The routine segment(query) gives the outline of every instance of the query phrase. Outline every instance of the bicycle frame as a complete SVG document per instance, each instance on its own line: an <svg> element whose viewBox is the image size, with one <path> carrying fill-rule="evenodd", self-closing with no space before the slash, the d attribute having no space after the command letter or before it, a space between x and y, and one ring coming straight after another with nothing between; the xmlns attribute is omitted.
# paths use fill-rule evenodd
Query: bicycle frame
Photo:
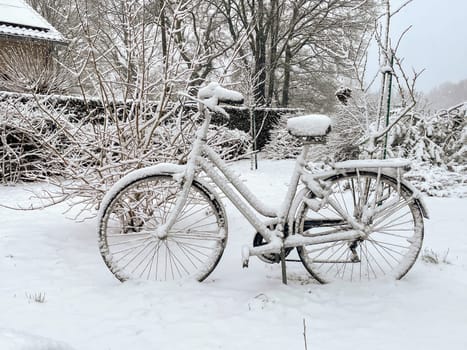
<svg viewBox="0 0 467 350"><path fill-rule="evenodd" d="M302 151L297 159L286 196L277 211L263 203L236 177L214 150L206 144L208 128L211 121L211 112L200 104L200 112L205 118L202 126L198 129L192 149L188 157L186 169L183 175L182 190L178 196L174 209L170 214L166 223L157 229L157 235L161 238L166 236L168 231L176 221L177 217L186 201L189 189L199 168L203 170L250 223L266 240L267 244L255 247L249 247L247 251L243 251L244 262L248 260L248 256L272 253L279 253L283 248L345 240L355 240L364 236L363 227L352 218L336 203L331 199L326 199L326 203L330 205L349 223L353 230L322 235L311 236L289 235L286 239L283 232L285 224L290 218L290 211L297 192L298 186L302 175L307 174L304 167L310 145L304 144ZM308 187L317 197L322 198L324 190L318 181L311 179L307 180ZM267 225L258 214L271 218ZM272 224L276 225L273 230L267 227Z"/></svg>
<svg viewBox="0 0 467 350"><path fill-rule="evenodd" d="M243 96L214 83L199 90L198 98L184 95L200 104L196 117L200 123L185 165L162 163L132 172L115 183L103 199L99 216L99 243L102 257L116 277L123 281L135 276L150 279L170 279L169 271L173 280L191 276L201 281L209 275L218 263L226 244L227 232L226 214L217 192L223 193L249 222L255 230L253 242L242 248L243 267L248 266L250 256L255 255L267 263L281 263L283 283L287 283L286 264L286 258L294 246L306 269L320 282L325 283L337 279L353 279L355 264L359 264L357 279L376 278L387 275L402 278L412 266L420 251L423 237L423 217L427 217L426 209L418 192L402 178L401 170L409 164L406 160L352 160L334 163L331 171L313 172L306 166L307 155L312 144L326 136L329 131L330 118L311 115L292 118L288 124L288 131L304 141L302 151L296 161L284 199L274 207L260 201L255 195L207 144L207 138L212 112L229 116L218 103L241 103ZM209 219L209 228L200 221ZM151 278L152 267L156 271Z"/></svg>

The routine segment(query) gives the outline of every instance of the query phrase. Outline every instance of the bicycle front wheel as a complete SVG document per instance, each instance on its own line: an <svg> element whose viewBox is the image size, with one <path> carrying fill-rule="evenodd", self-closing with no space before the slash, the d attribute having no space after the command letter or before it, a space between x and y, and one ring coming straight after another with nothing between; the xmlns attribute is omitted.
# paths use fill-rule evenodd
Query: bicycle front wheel
<svg viewBox="0 0 467 350"><path fill-rule="evenodd" d="M338 241L298 247L298 253L303 264L313 277L321 283L326 283L338 280L356 281L377 279L388 276L399 279L406 274L415 262L422 246L423 234L423 215L415 195L412 191L394 178L372 172L354 171L343 174L336 174L325 180L329 188L329 195L345 213L364 226L368 233L366 238L350 241ZM297 215L298 232L306 236L319 236L353 229L341 214L327 203L319 211L313 211L303 202ZM306 195L310 198L314 195L310 192Z"/></svg>
<svg viewBox="0 0 467 350"><path fill-rule="evenodd" d="M122 282L131 279L137 279L161 281L170 281L188 279L204 280L218 264L224 250L227 239L227 225L224 208L215 195L205 186L195 180L190 188L187 200L176 221L166 237L160 238L155 233L158 227L165 223L174 205L181 186L171 176L154 175L137 179L116 193L104 210L99 227L99 239L101 255L111 272Z"/></svg>

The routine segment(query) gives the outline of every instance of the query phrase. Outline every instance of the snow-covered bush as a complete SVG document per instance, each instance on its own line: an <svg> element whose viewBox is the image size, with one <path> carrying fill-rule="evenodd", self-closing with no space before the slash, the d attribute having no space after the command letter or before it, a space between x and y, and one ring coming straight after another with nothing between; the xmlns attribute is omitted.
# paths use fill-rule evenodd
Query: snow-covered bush
<svg viewBox="0 0 467 350"><path fill-rule="evenodd" d="M358 140L364 135L364 123L362 111L345 108L337 108L337 111L330 116L332 121L332 130L327 139L326 145L313 145L310 155L311 159L316 160L326 158L338 161L347 159L358 158L361 151L357 144ZM264 153L267 158L276 159L294 158L299 155L303 144L301 140L289 134L287 127L287 118L290 117L286 115L281 117L272 130L270 131L271 139L264 147Z"/></svg>
<svg viewBox="0 0 467 350"><path fill-rule="evenodd" d="M388 154L396 156L401 156L437 165L451 167L456 165L465 163L467 156L467 149L466 145L467 135L467 131L466 106L463 104L454 107L447 111L443 111L434 115L430 115L425 113L413 113L405 120L394 127L388 135Z"/></svg>
<svg viewBox="0 0 467 350"><path fill-rule="evenodd" d="M459 197L463 198L467 197L467 165L459 166L449 170L446 166L438 166L425 162L414 162L410 171L404 175L404 178L411 182L414 186L422 192L430 196L443 197Z"/></svg>
<svg viewBox="0 0 467 350"><path fill-rule="evenodd" d="M288 116L282 116L272 129L270 132L270 140L265 146L263 150L264 154L266 158L275 159L282 159L293 158L297 157L300 153L302 146L302 142L297 138L289 134L287 127L287 120Z"/></svg>
<svg viewBox="0 0 467 350"><path fill-rule="evenodd" d="M388 133L386 149L388 157L405 157L437 165L453 166L465 163L467 155L467 105L462 104L451 109L434 115L428 115L421 113L413 113L409 114L392 128ZM365 149L365 145L359 142L366 134L364 126L365 122L363 111L351 111L347 107L330 116L333 121L327 148L327 154L334 160L354 159L361 157ZM295 157L300 151L301 143L292 136L288 134L286 126L286 117L283 117L271 132L271 140L265 148L266 155L272 158L282 158ZM381 138L377 145L378 149L373 155L379 157L384 149L385 138ZM398 109L395 110L389 122L398 117ZM369 131L375 128L374 122L370 122L368 127Z"/></svg>
<svg viewBox="0 0 467 350"><path fill-rule="evenodd" d="M238 159L249 152L251 147L251 139L250 135L243 131L236 129L230 129L225 126L220 125L211 125L208 134L208 144L216 150L224 159L229 160Z"/></svg>
<svg viewBox="0 0 467 350"><path fill-rule="evenodd" d="M433 196L467 196L467 140L466 105L462 104L435 115L425 115L421 113L411 113L389 131L387 141L387 158L404 157L413 160L412 170L406 174L406 178L414 184L420 191ZM341 112L331 116L333 122L332 131L328 138L327 144L314 146L310 155L310 161L330 159L336 161L363 158L369 155L364 153L365 145L358 145L365 133L363 127L365 123L365 115L355 110L350 113ZM266 158L278 159L293 158L300 153L302 142L288 133L286 126L286 117L284 117L271 132L272 140L263 148ZM385 145L382 137L373 156L380 157ZM392 118L399 116L396 109Z"/></svg>
<svg viewBox="0 0 467 350"><path fill-rule="evenodd" d="M73 199L72 203L80 203L83 210L96 208L102 197L111 185L130 171L160 162L173 162L181 164L185 162L194 137L194 132L201 122L192 108L185 108L179 103L175 104L165 112L163 119L154 126L151 119L122 119L113 115L108 111L100 114L92 113L79 120L66 107L58 108L45 100L23 103L17 100L3 102L0 114L1 150L0 157L3 182L25 180L30 181L45 180L55 186L55 190L45 194L51 204L67 199ZM250 150L250 137L240 130L230 130L223 126L212 125L210 129L209 143L226 159L238 158Z"/></svg>
<svg viewBox="0 0 467 350"><path fill-rule="evenodd" d="M329 143L327 149L327 153L330 158L336 161L361 158L363 150L359 143L361 139L373 129L371 125L375 123L376 107L375 109L376 102L372 97L362 93L353 92L352 103L337 107L336 113L331 115L332 121L332 131L329 137Z"/></svg>
<svg viewBox="0 0 467 350"><path fill-rule="evenodd" d="M313 147L310 156L314 160L326 158L336 161L358 158L361 154L362 150L358 143L370 129L370 125L374 122L375 108L374 109L375 102L371 95L353 93L352 103L341 106L337 106L335 112L329 115L332 121L332 132L328 135L326 146L317 145ZM283 116L271 131L271 140L264 148L267 157L277 159L294 157L300 153L302 142L289 134L286 127L288 116Z"/></svg>
<svg viewBox="0 0 467 350"><path fill-rule="evenodd" d="M63 149L56 142L64 141L63 138L50 138L58 126L49 120L43 118L39 110L35 107L33 101L15 104L4 101L0 103L0 167L3 183L9 182L42 180L49 176L58 175L63 171L64 164L58 155L54 153L54 149ZM28 115L29 119L24 119L19 116Z"/></svg>

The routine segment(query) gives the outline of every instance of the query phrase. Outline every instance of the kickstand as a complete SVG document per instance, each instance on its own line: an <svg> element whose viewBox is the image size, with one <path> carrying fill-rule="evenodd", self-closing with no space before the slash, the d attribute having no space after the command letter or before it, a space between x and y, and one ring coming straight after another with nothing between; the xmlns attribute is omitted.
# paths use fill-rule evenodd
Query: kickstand
<svg viewBox="0 0 467 350"><path fill-rule="evenodd" d="M287 279L286 268L285 253L285 249L286 248L282 247L280 253L281 264L282 276L282 283L286 285L287 285Z"/></svg>

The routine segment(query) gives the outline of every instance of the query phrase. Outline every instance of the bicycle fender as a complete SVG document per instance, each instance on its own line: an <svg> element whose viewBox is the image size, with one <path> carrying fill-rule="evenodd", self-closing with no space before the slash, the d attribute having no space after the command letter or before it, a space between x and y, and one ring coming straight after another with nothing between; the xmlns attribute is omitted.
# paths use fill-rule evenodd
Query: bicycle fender
<svg viewBox="0 0 467 350"><path fill-rule="evenodd" d="M399 181L405 187L412 192L415 201L421 210L424 218L429 219L430 217L428 209L424 200L421 192L413 185L402 177ZM383 169L381 170L381 174L385 175L392 178L397 178L397 172L393 169L389 168ZM373 169L359 169L368 172L372 172L375 174L379 173Z"/></svg>
<svg viewBox="0 0 467 350"><path fill-rule="evenodd" d="M422 212L424 218L429 219L430 217L428 209L421 193L421 192L405 179L402 178L398 181L405 187L413 193L414 199L416 203L419 207ZM326 181L326 179L335 175L339 174L343 174L348 172L352 172L356 171L356 168L349 168L347 169L342 169L330 171L325 172L317 174L310 174L304 177L304 180L301 181L306 184L306 179L310 177L317 181L320 180ZM391 171L391 169L382 169L380 173L388 177L395 178L397 176L395 171ZM369 173L373 173L376 175L379 173L373 168L359 168L359 170ZM297 195L294 201L300 202L299 198L302 196ZM299 209L298 208L298 204L297 202L295 210ZM309 191L311 189L304 188ZM292 214L292 208L291 211Z"/></svg>
<svg viewBox="0 0 467 350"><path fill-rule="evenodd" d="M132 171L124 176L119 180L107 191L100 204L98 217L100 218L104 215L103 210L115 196L119 192L124 188L133 182L146 177L154 175L165 175L174 176L178 175L181 176L184 174L186 167L185 165L180 165L169 163L160 163L155 165L139 169Z"/></svg>
<svg viewBox="0 0 467 350"><path fill-rule="evenodd" d="M406 180L402 179L401 183L410 190L411 190L414 196L415 200L415 201L420 208L422 212L424 218L429 219L430 217L428 209L424 200L423 196L419 190L415 188L416 187Z"/></svg>
<svg viewBox="0 0 467 350"><path fill-rule="evenodd" d="M289 211L288 218L289 233L295 234L295 224L296 220L297 212L304 196L310 191L307 187L303 187L305 188L302 188L296 193Z"/></svg>

